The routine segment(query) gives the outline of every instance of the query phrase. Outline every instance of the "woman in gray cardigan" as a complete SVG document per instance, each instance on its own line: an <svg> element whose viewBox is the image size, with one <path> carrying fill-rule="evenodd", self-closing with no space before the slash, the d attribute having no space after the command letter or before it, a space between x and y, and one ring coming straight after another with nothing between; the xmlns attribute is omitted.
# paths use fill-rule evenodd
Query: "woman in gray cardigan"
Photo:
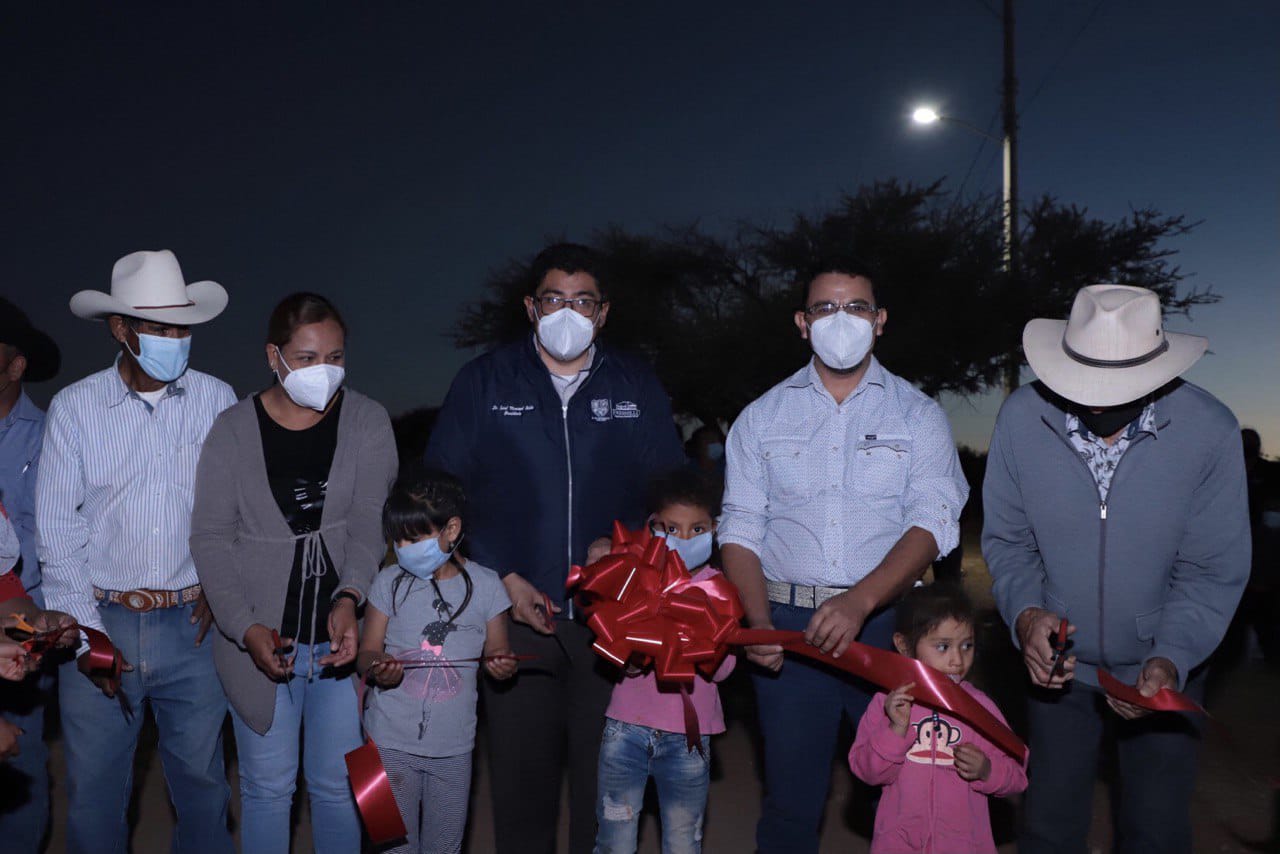
<svg viewBox="0 0 1280 854"><path fill-rule="evenodd" d="M346 327L337 311L324 297L300 292L283 300L269 318L266 357L279 382L223 411L209 432L198 465L190 550L219 629L213 655L231 705L239 762L242 803L241 846L246 852L287 852L290 847L290 814L301 752L310 800L315 851L345 853L360 850L360 826L347 779L343 754L361 745L352 666L358 647L357 610L385 555L380 512L396 472L397 459L389 417L381 405L343 386ZM300 729L305 721L306 738L300 749Z"/></svg>

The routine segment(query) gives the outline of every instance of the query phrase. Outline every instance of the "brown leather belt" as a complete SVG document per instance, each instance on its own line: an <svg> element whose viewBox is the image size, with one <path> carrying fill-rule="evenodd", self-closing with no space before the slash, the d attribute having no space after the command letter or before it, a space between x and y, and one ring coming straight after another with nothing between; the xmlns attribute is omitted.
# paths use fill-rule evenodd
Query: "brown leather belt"
<svg viewBox="0 0 1280 854"><path fill-rule="evenodd" d="M118 604L135 613L145 613L156 609L177 607L198 601L203 588L198 584L180 590L161 590L141 589L126 591L103 590L94 586L93 593L95 600Z"/></svg>

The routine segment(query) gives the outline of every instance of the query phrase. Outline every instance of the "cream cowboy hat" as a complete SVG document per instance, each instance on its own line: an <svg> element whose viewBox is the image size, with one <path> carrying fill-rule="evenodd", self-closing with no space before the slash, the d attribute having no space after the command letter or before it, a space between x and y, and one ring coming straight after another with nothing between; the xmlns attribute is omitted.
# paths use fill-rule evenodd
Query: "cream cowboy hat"
<svg viewBox="0 0 1280 854"><path fill-rule="evenodd" d="M1027 361L1039 379L1055 393L1074 403L1090 407L1110 407L1134 401L1164 385L1190 368L1208 349L1207 337L1164 332L1159 296L1146 288L1109 284L1097 284L1082 288L1076 295L1068 321L1040 318L1029 321L1024 328L1023 345Z"/></svg>
<svg viewBox="0 0 1280 854"><path fill-rule="evenodd" d="M169 324L186 326L207 322L222 312L227 305L228 295L222 286L212 280L186 284L176 258L170 250L134 252L118 260L113 267L110 293L88 290L78 292L70 299L70 308L77 317L98 320L116 314Z"/></svg>

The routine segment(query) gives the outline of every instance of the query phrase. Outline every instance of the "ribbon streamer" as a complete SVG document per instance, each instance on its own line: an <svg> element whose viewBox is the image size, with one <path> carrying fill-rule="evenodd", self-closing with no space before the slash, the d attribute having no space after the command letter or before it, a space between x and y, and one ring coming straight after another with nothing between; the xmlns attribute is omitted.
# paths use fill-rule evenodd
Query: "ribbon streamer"
<svg viewBox="0 0 1280 854"><path fill-rule="evenodd" d="M345 754L344 758L357 808L370 840L376 845L381 845L406 836L407 830L392 791L376 743L366 734L365 744ZM424 661L419 652L392 659L408 669L449 666L465 663L482 663L492 660L513 659L519 661L533 659L531 655L495 655L451 660L439 659ZM372 670L359 680L357 688L357 700L361 730L364 731L365 698Z"/></svg>
<svg viewBox="0 0 1280 854"><path fill-rule="evenodd" d="M74 623L53 630L41 631L32 626L19 614L13 614L16 629L29 635L22 645L29 655L37 658L55 646L61 638L74 632L85 634L89 649L85 654L88 658L88 667L91 673L108 677L108 686L118 699L126 720L131 721L133 717L132 705L120 687L123 662L123 657L104 632Z"/></svg>
<svg viewBox="0 0 1280 854"><path fill-rule="evenodd" d="M1134 686L1123 683L1106 671L1099 669L1097 673L1100 685L1107 694L1117 699L1151 711L1164 712L1188 712L1202 714L1208 714L1200 705L1186 695L1168 688L1161 688L1153 697L1146 697Z"/></svg>
<svg viewBox="0 0 1280 854"><path fill-rule="evenodd" d="M1000 748L1021 761L1026 757L1026 747L1016 735L949 677L917 660L855 642L837 659L804 642L802 632L743 629L738 625L744 614L735 586L723 575L694 582L680 557L666 548L665 541L646 530L631 532L615 521L610 555L586 567L574 567L565 586L571 592L576 591L596 638L593 647L598 654L621 667L633 661L643 665L652 663L657 680L688 687L698 673L710 678L732 645L776 644L793 653L817 660L890 690L914 681L913 697L922 704L965 720ZM686 724L686 738L691 750L700 742L695 715L692 728Z"/></svg>

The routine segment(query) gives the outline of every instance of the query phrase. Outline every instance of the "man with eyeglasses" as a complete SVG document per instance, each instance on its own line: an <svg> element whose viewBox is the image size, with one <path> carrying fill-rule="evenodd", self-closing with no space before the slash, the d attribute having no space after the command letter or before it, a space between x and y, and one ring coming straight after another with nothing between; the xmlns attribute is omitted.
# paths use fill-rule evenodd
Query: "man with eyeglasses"
<svg viewBox="0 0 1280 854"><path fill-rule="evenodd" d="M872 354L874 342L884 331L889 313L878 305L872 275L861 262L843 257L819 262L808 279L803 307L793 316L800 335L810 342L815 355L807 365L748 406L733 425L727 441L726 495L719 533L724 570L739 589L750 627L803 630L808 643L839 657L854 640L889 649L894 628L893 602L920 577L933 560L958 545L958 516L968 493L947 419L937 403L883 367ZM871 698L870 687L802 658L784 662L781 646L747 647L748 658L760 668L753 675L764 746L765 796L756 839L759 852L816 852L837 734L843 713L856 725Z"/></svg>
<svg viewBox="0 0 1280 854"><path fill-rule="evenodd" d="M500 572L512 603L510 640L515 653L537 656L536 662L502 686L483 682L498 852L554 852L562 777L568 768L570 807L570 852L586 854L594 846L597 766L600 736L614 676L591 650L592 636L563 589L571 564L584 564L617 519L635 529L643 523L645 486L653 476L683 465L684 455L673 422L669 399L649 364L639 358L604 346L595 339L608 318L607 280L601 259L592 249L570 243L546 248L532 263L524 305L533 333L464 365L448 392L426 450L426 463L457 475L466 487L470 506L468 546L475 560Z"/></svg>

